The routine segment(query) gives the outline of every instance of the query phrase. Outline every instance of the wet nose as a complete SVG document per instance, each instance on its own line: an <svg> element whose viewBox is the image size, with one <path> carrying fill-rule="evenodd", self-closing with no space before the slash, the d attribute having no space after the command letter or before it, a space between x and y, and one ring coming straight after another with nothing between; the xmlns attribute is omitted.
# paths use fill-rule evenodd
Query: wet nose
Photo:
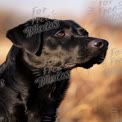
<svg viewBox="0 0 122 122"><path fill-rule="evenodd" d="M107 49L108 45L108 42L106 40L98 39L94 39L96 40L91 41L90 45L91 47L100 48L106 47Z"/></svg>

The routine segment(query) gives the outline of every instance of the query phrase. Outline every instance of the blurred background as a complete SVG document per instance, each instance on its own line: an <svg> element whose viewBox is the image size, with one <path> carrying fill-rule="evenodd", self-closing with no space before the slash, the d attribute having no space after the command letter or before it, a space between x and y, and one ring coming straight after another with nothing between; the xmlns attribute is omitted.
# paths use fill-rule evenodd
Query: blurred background
<svg viewBox="0 0 122 122"><path fill-rule="evenodd" d="M20 0L22 1L14 0L0 0L0 65L4 62L7 54L12 44L5 36L8 29L12 28L26 21L31 18L38 17L44 17L60 19L70 19L75 21L78 23L88 31L90 36L101 38L108 40L110 44L106 58L104 62L100 65L95 65L90 69L87 70L82 68L76 68L72 70L71 80L71 84L68 90L65 98L60 107L58 111L58 121L61 122L122 122L122 1L120 0L51 0Z"/></svg>

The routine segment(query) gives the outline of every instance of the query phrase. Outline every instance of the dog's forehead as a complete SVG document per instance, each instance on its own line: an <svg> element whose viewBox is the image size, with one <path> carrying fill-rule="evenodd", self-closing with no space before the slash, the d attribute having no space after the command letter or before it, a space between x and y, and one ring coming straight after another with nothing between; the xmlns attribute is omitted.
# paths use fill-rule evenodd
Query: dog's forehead
<svg viewBox="0 0 122 122"><path fill-rule="evenodd" d="M64 28L68 28L68 29L72 28L79 29L86 31L86 29L85 29L75 22L71 20L64 20L62 21L58 20L60 21L60 25L64 27Z"/></svg>

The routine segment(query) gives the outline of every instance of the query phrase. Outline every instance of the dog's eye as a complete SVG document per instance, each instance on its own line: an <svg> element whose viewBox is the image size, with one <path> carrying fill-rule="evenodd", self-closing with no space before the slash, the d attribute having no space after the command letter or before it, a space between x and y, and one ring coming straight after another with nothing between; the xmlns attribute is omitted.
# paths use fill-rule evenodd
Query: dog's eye
<svg viewBox="0 0 122 122"><path fill-rule="evenodd" d="M57 37L64 37L65 36L65 32L63 31L58 31L56 34Z"/></svg>

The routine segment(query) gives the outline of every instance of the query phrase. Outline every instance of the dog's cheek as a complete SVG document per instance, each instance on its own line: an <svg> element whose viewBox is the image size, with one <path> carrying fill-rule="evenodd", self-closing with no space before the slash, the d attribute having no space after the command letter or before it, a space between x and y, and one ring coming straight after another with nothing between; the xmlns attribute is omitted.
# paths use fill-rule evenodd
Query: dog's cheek
<svg viewBox="0 0 122 122"><path fill-rule="evenodd" d="M47 40L46 39L45 47L47 47L52 50L53 50L57 49L58 45L58 42L55 41L57 40L51 39Z"/></svg>

